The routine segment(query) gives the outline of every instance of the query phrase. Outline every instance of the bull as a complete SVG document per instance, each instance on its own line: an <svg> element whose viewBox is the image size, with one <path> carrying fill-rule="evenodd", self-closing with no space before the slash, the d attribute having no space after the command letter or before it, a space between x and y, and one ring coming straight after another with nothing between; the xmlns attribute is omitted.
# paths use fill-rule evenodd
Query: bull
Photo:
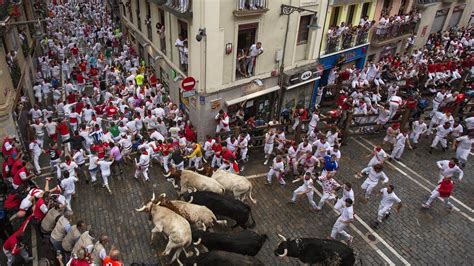
<svg viewBox="0 0 474 266"><path fill-rule="evenodd" d="M249 256L255 256L260 250L267 239L267 235L263 234L261 235L249 230L244 230L237 233L225 233L207 232L198 230L192 232L193 241L196 243L199 243L203 245L209 250L219 250L236 253Z"/></svg>
<svg viewBox="0 0 474 266"><path fill-rule="evenodd" d="M159 196L158 201L160 205L169 209L180 215L186 219L189 223L195 226L195 227L204 231L208 228L212 228L215 223L225 225L228 223L224 220L218 220L214 214L211 210L204 206L199 205L177 200L170 200L167 198L165 192Z"/></svg>
<svg viewBox="0 0 474 266"><path fill-rule="evenodd" d="M175 188L179 187L175 183L179 183L180 190L177 195L181 195L190 189L200 191L210 191L219 194L223 194L225 191L223 186L215 180L206 176L197 173L189 170L177 170L172 168L170 172L166 177L169 177L173 179L173 184Z"/></svg>
<svg viewBox="0 0 474 266"><path fill-rule="evenodd" d="M160 202L155 199L155 195L153 192L153 197L140 208L136 209L139 213L144 211L150 213L154 228L152 229L151 242L154 238L154 234L163 232L168 238L168 242L164 251L160 255L166 256L170 254L172 250L176 250L170 262L170 264L176 260L181 265L182 265L179 260L179 256L183 250L187 258L193 254L191 252L187 253L185 249L187 247L192 243L191 228L188 221L179 215L165 207L159 206Z"/></svg>
<svg viewBox="0 0 474 266"><path fill-rule="evenodd" d="M223 251L209 251L211 252L204 253L199 256L187 259L184 265L201 265L205 266L210 265L214 265L237 266L262 266L264 265L261 261L256 258L239 254Z"/></svg>
<svg viewBox="0 0 474 266"><path fill-rule="evenodd" d="M346 245L336 240L321 239L315 238L298 238L293 240L287 239L283 236L279 234L279 236L283 241L278 246L274 253L276 256L283 257L288 256L298 258L301 262L310 264L335 265L343 265L345 266L354 265L355 261L355 255L352 249Z"/></svg>
<svg viewBox="0 0 474 266"><path fill-rule="evenodd" d="M206 206L208 208L216 215L224 216L232 219L236 221L236 224L232 228L239 226L245 229L249 226L251 228L255 226L255 222L252 215L250 206L238 200L226 197L222 195L215 193L207 191L199 191L191 193L185 193L183 196L184 200L200 205ZM250 217L251 223L247 226Z"/></svg>
<svg viewBox="0 0 474 266"><path fill-rule="evenodd" d="M236 199L244 201L248 198L255 204L256 200L253 199L252 194L253 185L251 183L248 179L242 176L219 169L212 174L211 178L215 179L219 183L223 186L226 191L231 191Z"/></svg>

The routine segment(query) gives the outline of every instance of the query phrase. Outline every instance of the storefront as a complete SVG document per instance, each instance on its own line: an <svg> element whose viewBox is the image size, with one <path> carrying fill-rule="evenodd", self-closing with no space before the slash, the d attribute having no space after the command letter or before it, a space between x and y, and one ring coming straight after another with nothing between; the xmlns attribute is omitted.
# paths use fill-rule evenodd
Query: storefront
<svg viewBox="0 0 474 266"><path fill-rule="evenodd" d="M313 105L316 101L317 93L318 89L327 85L329 75L332 68L336 66L340 69L343 69L353 65L355 65L356 68L361 69L364 67L366 60L368 45L364 45L353 49L347 50L341 53L334 54L326 56L322 56L319 60L319 64L321 65L323 71L320 79L316 81L315 87L315 91L313 94L311 102Z"/></svg>
<svg viewBox="0 0 474 266"><path fill-rule="evenodd" d="M244 89L244 96L239 97L231 100L226 100L225 103L226 104L228 113L232 115L237 113L240 109L244 111L244 119L254 116L258 119L269 121L274 110L275 110L278 96L278 91L280 90L280 86L275 86L267 88L263 88L260 86L251 83L250 86Z"/></svg>
<svg viewBox="0 0 474 266"><path fill-rule="evenodd" d="M312 99L313 93L315 89L315 84L321 77L322 67L315 63L303 67L294 69L287 72L283 74L284 84L284 88L285 90L283 99L282 108L292 109L297 106L308 108L312 107Z"/></svg>

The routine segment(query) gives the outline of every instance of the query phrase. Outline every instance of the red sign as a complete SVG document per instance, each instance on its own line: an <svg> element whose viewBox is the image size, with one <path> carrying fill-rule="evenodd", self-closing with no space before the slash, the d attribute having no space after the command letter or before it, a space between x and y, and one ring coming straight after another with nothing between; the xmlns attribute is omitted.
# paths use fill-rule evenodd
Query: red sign
<svg viewBox="0 0 474 266"><path fill-rule="evenodd" d="M181 83L181 86L184 91L188 91L193 90L196 84L196 80L192 77L187 77L183 79Z"/></svg>

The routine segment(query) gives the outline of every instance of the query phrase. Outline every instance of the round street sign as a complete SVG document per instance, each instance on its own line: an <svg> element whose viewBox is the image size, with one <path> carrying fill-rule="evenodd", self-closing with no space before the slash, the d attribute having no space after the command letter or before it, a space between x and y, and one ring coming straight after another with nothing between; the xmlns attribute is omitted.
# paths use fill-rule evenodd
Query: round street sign
<svg viewBox="0 0 474 266"><path fill-rule="evenodd" d="M181 86L184 91L188 91L193 90L196 84L196 80L192 77L187 77L183 79L181 83Z"/></svg>

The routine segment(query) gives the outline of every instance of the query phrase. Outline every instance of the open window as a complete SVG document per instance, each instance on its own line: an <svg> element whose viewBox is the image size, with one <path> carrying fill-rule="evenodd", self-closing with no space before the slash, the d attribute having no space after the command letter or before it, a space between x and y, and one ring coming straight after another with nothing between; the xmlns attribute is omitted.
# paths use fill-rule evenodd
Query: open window
<svg viewBox="0 0 474 266"><path fill-rule="evenodd" d="M249 48L256 42L256 38L258 23L252 23L250 24L245 24L239 25L237 47L237 56L236 61L237 59L236 72L236 79L246 78L249 74L249 66L252 62L249 56Z"/></svg>

